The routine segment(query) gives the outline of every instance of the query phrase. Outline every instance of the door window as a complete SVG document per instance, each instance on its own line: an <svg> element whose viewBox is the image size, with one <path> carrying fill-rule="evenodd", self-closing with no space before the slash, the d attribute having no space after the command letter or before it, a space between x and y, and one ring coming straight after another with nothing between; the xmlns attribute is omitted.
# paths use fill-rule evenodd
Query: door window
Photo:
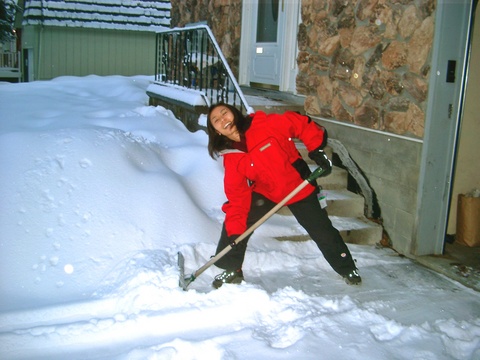
<svg viewBox="0 0 480 360"><path fill-rule="evenodd" d="M279 0L259 0L258 7L257 34L256 39L256 43L277 42L278 20Z"/></svg>

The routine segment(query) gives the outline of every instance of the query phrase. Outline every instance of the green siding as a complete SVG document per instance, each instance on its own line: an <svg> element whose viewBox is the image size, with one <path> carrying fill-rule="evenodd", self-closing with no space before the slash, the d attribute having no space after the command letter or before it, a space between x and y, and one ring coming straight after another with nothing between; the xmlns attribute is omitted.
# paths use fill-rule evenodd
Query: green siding
<svg viewBox="0 0 480 360"><path fill-rule="evenodd" d="M122 75L126 76L141 75L154 75L155 47L155 33L148 32L113 30L55 27L44 27L42 31L38 26L31 30L37 34L36 41L30 41L29 46L34 49L35 62L35 80L46 80L61 76L84 76L92 74L101 76L112 75Z"/></svg>

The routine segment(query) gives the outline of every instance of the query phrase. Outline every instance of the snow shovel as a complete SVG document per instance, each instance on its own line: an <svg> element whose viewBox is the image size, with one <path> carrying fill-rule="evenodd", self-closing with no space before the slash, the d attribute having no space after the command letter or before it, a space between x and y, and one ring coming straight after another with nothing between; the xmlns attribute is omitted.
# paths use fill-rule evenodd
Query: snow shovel
<svg viewBox="0 0 480 360"><path fill-rule="evenodd" d="M225 248L215 256L211 258L208 262L191 275L185 278L184 261L184 257L182 253L178 251L178 264L180 272L180 276L179 285L183 290L187 290L187 288L196 278L227 253L236 245L243 240L274 214L292 198L310 183L313 183L325 170L319 167L311 173L310 176L299 185L281 201L249 228L231 244Z"/></svg>

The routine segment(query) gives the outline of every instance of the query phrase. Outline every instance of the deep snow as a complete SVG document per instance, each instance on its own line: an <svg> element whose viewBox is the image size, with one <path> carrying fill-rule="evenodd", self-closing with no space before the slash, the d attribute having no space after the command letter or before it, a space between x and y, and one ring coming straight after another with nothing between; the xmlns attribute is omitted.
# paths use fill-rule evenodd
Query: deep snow
<svg viewBox="0 0 480 360"><path fill-rule="evenodd" d="M208 158L204 132L189 133L168 109L148 106L146 91L152 77L63 77L48 81L19 84L0 84L0 342L1 359L281 359L480 359L480 294L418 265L388 249L371 246L349 245L364 281L359 287L348 286L330 268L312 242L276 241L274 236L303 233L302 229L288 216L275 215L257 230L250 242L244 269L247 283L211 290L210 283L218 270L214 265L192 283L186 293L178 287L177 251L182 251L186 259L186 271L190 274L204 264L214 252L223 216L220 208L224 200L222 163Z"/></svg>

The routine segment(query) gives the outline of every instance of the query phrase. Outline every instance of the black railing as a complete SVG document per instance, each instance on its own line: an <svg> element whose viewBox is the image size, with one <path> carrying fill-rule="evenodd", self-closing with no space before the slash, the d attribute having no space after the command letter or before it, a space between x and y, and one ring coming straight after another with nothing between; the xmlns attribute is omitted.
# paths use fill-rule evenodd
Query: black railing
<svg viewBox="0 0 480 360"><path fill-rule="evenodd" d="M192 26L194 27L178 28L158 32L156 39L156 57L155 82L164 85L171 85L196 90L203 94L208 106L221 102L228 103L237 107L243 112L250 113L254 111L249 106L222 52L209 27L205 25Z"/></svg>

